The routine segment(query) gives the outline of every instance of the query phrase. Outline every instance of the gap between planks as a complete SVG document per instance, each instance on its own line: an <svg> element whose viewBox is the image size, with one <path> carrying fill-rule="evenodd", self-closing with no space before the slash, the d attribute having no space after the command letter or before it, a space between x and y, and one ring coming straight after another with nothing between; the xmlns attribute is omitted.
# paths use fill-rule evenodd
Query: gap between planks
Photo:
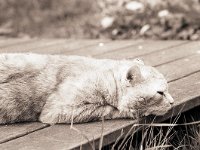
<svg viewBox="0 0 200 150"><path fill-rule="evenodd" d="M0 144L5 143L10 141L24 136L37 131L41 130L50 126L49 124L42 124L42 127L41 124L39 128L36 127L35 129L26 131L24 132L18 133L17 136L12 136L2 140L0 140Z"/></svg>

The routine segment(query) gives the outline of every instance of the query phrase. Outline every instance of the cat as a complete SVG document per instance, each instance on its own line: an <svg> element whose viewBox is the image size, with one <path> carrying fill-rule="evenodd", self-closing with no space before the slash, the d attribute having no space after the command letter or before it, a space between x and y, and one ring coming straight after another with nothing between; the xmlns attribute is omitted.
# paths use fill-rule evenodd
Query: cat
<svg viewBox="0 0 200 150"><path fill-rule="evenodd" d="M29 121L39 121L43 123L53 124L62 123L79 123L100 120L102 116L106 119L127 118L135 119L152 114L155 115L163 115L171 108L174 101L168 91L168 87L167 82L162 74L158 72L155 68L145 65L140 59L124 60L97 59L80 56L50 55L43 55L31 53L12 53L8 54L4 53L0 55L0 124L5 124Z"/></svg>

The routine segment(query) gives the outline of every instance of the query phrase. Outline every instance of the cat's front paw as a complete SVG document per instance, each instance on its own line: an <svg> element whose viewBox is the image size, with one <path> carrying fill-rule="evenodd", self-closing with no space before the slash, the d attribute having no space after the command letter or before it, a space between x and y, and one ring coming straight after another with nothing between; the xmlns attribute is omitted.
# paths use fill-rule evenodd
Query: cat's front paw
<svg viewBox="0 0 200 150"><path fill-rule="evenodd" d="M39 120L40 122L48 124L54 124L58 123L58 117L48 114L44 115L42 115L44 114L40 115Z"/></svg>
<svg viewBox="0 0 200 150"><path fill-rule="evenodd" d="M136 119L137 118L134 110L128 110L124 111L126 110L120 111L121 110L116 110L112 113L112 117L113 119L118 118L127 118Z"/></svg>
<svg viewBox="0 0 200 150"><path fill-rule="evenodd" d="M61 113L57 112L59 113L53 113L49 112L47 113L41 113L40 118L39 116L39 120L43 123L51 124L64 123L71 123L71 117L67 114Z"/></svg>
<svg viewBox="0 0 200 150"><path fill-rule="evenodd" d="M54 108L55 109L46 107L41 113L39 118L39 122L40 121L43 123L52 124L63 123L67 123L67 118L68 118L66 114L62 113L62 115L60 111L62 110L58 109Z"/></svg>

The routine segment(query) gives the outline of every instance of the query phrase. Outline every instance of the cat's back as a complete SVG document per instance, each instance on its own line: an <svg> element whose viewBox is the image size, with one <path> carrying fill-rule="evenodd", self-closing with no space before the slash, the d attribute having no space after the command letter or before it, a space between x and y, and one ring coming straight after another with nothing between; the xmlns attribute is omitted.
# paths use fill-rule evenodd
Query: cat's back
<svg viewBox="0 0 200 150"><path fill-rule="evenodd" d="M89 70L93 70L98 66L100 62L93 59L89 59L84 57L74 56L48 55L42 55L29 53L23 54L15 54L0 54L0 123L10 123L18 121L33 121L37 119L48 97L55 91L59 88L59 84L61 84L64 80L74 78L81 75Z"/></svg>
<svg viewBox="0 0 200 150"><path fill-rule="evenodd" d="M39 114L45 102L46 97L50 94L51 90L53 90L56 81L52 74L48 77L48 73L52 72L56 72L55 68L51 68L47 67L50 61L48 55L27 54L1 54L0 57L0 123L11 123L15 120L21 121L26 120L26 121L30 120L31 121L35 119Z"/></svg>
<svg viewBox="0 0 200 150"><path fill-rule="evenodd" d="M73 79L75 83L77 78L82 78L90 73L99 72L99 71L113 69L114 66L118 68L118 64L116 61L108 60L98 60L96 59L77 56L45 55L34 54L30 53L22 54L15 54L0 54L0 124L5 123L10 123L20 121L32 121L37 120L40 113L49 96L53 93L58 90L60 83L61 85L64 81Z"/></svg>

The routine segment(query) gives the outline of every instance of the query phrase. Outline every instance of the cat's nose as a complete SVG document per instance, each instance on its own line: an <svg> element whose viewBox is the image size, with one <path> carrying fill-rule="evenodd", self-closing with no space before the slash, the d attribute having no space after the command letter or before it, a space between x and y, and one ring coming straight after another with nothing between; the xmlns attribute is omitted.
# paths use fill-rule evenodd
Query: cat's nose
<svg viewBox="0 0 200 150"><path fill-rule="evenodd" d="M174 103L174 99L172 97L169 93L165 93L165 96L167 100L168 100L170 104L173 104Z"/></svg>

